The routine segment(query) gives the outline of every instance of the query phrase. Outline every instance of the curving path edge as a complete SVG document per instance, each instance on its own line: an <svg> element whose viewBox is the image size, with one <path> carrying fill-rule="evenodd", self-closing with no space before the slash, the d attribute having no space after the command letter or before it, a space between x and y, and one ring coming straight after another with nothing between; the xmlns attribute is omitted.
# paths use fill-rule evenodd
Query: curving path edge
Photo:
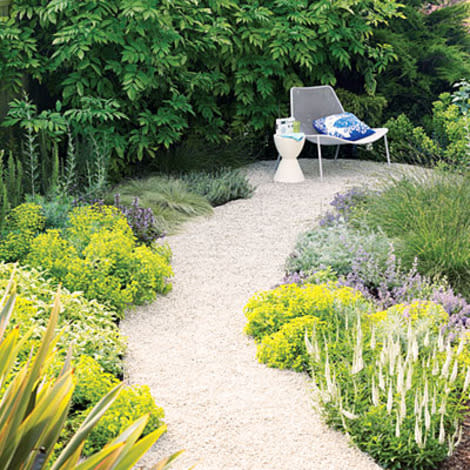
<svg viewBox="0 0 470 470"><path fill-rule="evenodd" d="M355 185L374 182L381 176L400 171L402 165L393 165L391 169L380 163L351 161L324 161L324 183L318 181L317 160L300 160L307 181L299 184L273 184L274 162L259 162L248 167L248 175L258 189L252 199L235 201L215 209L213 217L196 219L186 224L180 234L167 237L173 252L174 281L173 291L150 305L134 309L122 323L123 332L128 338L128 353L126 359L126 379L131 384L148 384L158 405L165 409L168 431L147 455L139 467L148 468L162 458L180 449L187 450L172 468L180 470L197 463L196 470L370 470L379 468L370 458L351 446L345 436L328 428L313 410L310 402L307 375L267 368L256 361L256 344L242 332L245 322L243 306L254 292L271 288L282 278L284 262L300 233L314 226L319 215L325 212L334 194Z"/></svg>

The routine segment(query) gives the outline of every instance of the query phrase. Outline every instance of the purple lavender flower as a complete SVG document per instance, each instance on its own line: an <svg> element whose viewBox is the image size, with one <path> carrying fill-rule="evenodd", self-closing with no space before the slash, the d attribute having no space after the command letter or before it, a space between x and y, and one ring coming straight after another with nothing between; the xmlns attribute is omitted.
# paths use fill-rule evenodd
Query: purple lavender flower
<svg viewBox="0 0 470 470"><path fill-rule="evenodd" d="M319 226L330 226L341 220L348 221L350 217L353 208L359 203L364 200L367 194L362 188L354 187L344 193L338 193L335 195L333 200L330 204L335 210L332 212L327 212L323 218L319 222Z"/></svg>
<svg viewBox="0 0 470 470"><path fill-rule="evenodd" d="M151 208L144 208L139 206L139 200L137 196L129 207L121 204L120 198L120 194L115 194L114 200L114 204L123 214L127 218L128 223L137 239L147 244L151 243L158 238L163 237L164 233L159 232L156 225L155 217Z"/></svg>

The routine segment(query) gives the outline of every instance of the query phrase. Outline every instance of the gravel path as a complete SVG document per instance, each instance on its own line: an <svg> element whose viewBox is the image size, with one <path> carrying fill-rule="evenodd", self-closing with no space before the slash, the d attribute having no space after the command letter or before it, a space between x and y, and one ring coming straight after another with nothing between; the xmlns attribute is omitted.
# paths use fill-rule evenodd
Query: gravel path
<svg viewBox="0 0 470 470"><path fill-rule="evenodd" d="M173 292L150 305L132 311L121 325L129 344L126 366L127 380L133 384L148 384L157 403L165 409L168 431L142 462L145 468L181 448L187 450L172 468L185 469L196 463L199 470L366 470L379 468L366 455L351 447L345 436L327 428L312 409L309 399L307 375L271 369L257 363L255 344L242 332L246 321L241 309L255 291L269 289L282 278L284 263L299 233L313 226L318 216L326 210L335 193L353 185L375 181L378 175L391 173L385 164L342 160L324 162L325 182L318 181L317 160L300 160L307 181L299 184L276 184L272 181L274 162L259 162L249 167L249 176L258 189L251 199L232 202L216 209L213 217L197 219L186 224L181 233L168 238L174 254L173 264L175 275ZM401 166L394 164L392 171L397 172Z"/></svg>

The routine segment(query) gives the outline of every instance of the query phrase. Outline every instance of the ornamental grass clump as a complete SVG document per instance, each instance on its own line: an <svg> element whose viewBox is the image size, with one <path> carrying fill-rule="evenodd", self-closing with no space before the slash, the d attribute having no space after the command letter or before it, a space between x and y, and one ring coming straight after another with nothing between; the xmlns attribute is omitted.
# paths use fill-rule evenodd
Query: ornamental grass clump
<svg viewBox="0 0 470 470"><path fill-rule="evenodd" d="M253 194L255 189L250 183L245 173L237 169L225 168L220 169L208 172L190 172L182 175L182 179L187 183L191 191L203 196L209 201L212 206L218 206L233 200L250 198Z"/></svg>
<svg viewBox="0 0 470 470"><path fill-rule="evenodd" d="M350 316L334 312L326 332L317 327L310 336L306 334L306 342L310 357L315 399L327 423L348 433L359 448L367 452L382 466L389 469L413 468L418 470L433 469L447 456L451 454L461 438L463 414L470 386L470 368L466 356L467 336L462 334L453 342L450 334L441 328L447 316L441 306L428 302L397 306L370 316L355 312Z"/></svg>
<svg viewBox="0 0 470 470"><path fill-rule="evenodd" d="M470 245L469 241L470 225L470 192L467 178L453 175L435 174L431 176L408 178L395 181L379 194L372 195L367 199L362 218L372 229L381 229L389 237L395 239L396 254L402 259L405 267L411 267L416 257L418 272L430 277L445 277L453 288L465 296L470 295Z"/></svg>
<svg viewBox="0 0 470 470"><path fill-rule="evenodd" d="M139 199L139 203L142 208L148 208L152 210L154 217L154 224L160 233L166 233L174 231L179 225L192 217L203 215L211 215L213 210L208 200L203 196L191 191L187 184L180 179L163 176L152 176L147 178L130 180L121 184L114 188L114 193L119 193L120 203L121 206L131 206L137 197ZM111 203L112 197L109 196L106 201Z"/></svg>

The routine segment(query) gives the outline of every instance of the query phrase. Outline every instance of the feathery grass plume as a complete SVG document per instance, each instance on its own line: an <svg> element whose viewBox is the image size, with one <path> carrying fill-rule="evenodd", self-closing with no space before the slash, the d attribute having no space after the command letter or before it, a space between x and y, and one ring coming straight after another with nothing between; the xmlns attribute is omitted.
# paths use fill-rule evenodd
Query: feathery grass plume
<svg viewBox="0 0 470 470"><path fill-rule="evenodd" d="M315 362L319 362L321 357L320 354L320 350L318 342L317 333L315 323L312 328L311 339L312 340L309 340L308 335L308 331L306 328L305 335L305 342L307 351L313 358Z"/></svg>
<svg viewBox="0 0 470 470"><path fill-rule="evenodd" d="M454 364L452 370L449 380L449 383L453 383L456 379L458 374L458 359L454 360Z"/></svg>
<svg viewBox="0 0 470 470"><path fill-rule="evenodd" d="M379 406L380 403L379 398L379 391L377 386L375 382L375 378L373 375L372 380L372 384L371 388L372 396L372 402L374 406Z"/></svg>
<svg viewBox="0 0 470 470"><path fill-rule="evenodd" d="M444 395L441 402L438 412L441 416L444 416L446 414L447 400L447 395Z"/></svg>
<svg viewBox="0 0 470 470"><path fill-rule="evenodd" d="M443 333L441 329L439 329L438 337L437 342L438 351L441 352L443 352L445 348L444 341L444 337Z"/></svg>
<svg viewBox="0 0 470 470"><path fill-rule="evenodd" d="M406 391L410 390L412 386L413 370L413 364L410 362L409 362L407 371L405 389Z"/></svg>
<svg viewBox="0 0 470 470"><path fill-rule="evenodd" d="M431 425L431 416L427 404L425 404L424 407L424 419L425 429L428 430L430 429Z"/></svg>
<svg viewBox="0 0 470 470"><path fill-rule="evenodd" d="M403 421L403 420L406 416L407 411L406 400L406 392L405 392L401 394L400 403L400 420Z"/></svg>
<svg viewBox="0 0 470 470"><path fill-rule="evenodd" d="M438 441L441 445L442 444L445 442L446 436L443 418L444 420L444 415L441 413L440 423L439 428L439 432Z"/></svg>
<svg viewBox="0 0 470 470"><path fill-rule="evenodd" d="M393 383L391 379L390 382L388 391L387 402L386 406L387 414L390 414L392 410L393 404Z"/></svg>
<svg viewBox="0 0 470 470"><path fill-rule="evenodd" d="M334 396L333 391L333 386L331 378L331 372L329 362L328 351L326 351L325 368L324 374L326 379L327 390L330 396L332 397Z"/></svg>
<svg viewBox="0 0 470 470"><path fill-rule="evenodd" d="M421 421L420 417L416 415L415 422L415 426L414 435L415 441L419 448L422 448L423 444L422 436Z"/></svg>
<svg viewBox="0 0 470 470"><path fill-rule="evenodd" d="M389 375L393 377L395 370L395 366L397 362L398 356L400 352L400 345L399 340L395 342L392 338L391 340L390 338L388 351L389 365Z"/></svg>
<svg viewBox="0 0 470 470"><path fill-rule="evenodd" d="M432 376L434 376L438 375L440 371L440 367L439 362L437 358L437 352L436 348L433 348L432 355L432 367L431 372Z"/></svg>
<svg viewBox="0 0 470 470"><path fill-rule="evenodd" d="M407 333L407 340L408 350L412 349L411 348L413 336L413 332L411 318L409 318L407 324L408 322Z"/></svg>
<svg viewBox="0 0 470 470"><path fill-rule="evenodd" d="M385 382L383 372L382 365L383 364L379 363L378 368L379 368L378 373L379 384L378 384L380 389L383 391L385 390Z"/></svg>
<svg viewBox="0 0 470 470"><path fill-rule="evenodd" d="M449 341L447 347L446 358L441 370L441 377L442 379L446 379L449 372L449 369L452 358L452 349Z"/></svg>
<svg viewBox="0 0 470 470"><path fill-rule="evenodd" d="M375 326L372 326L370 342L370 348L371 350L375 350L376 344L376 330Z"/></svg>
<svg viewBox="0 0 470 470"><path fill-rule="evenodd" d="M351 372L353 376L354 375L360 372L364 368L363 355L362 356L363 350L362 339L363 337L360 318L359 316L358 318L356 330L356 340L353 357L353 363Z"/></svg>
<svg viewBox="0 0 470 470"><path fill-rule="evenodd" d="M340 409L341 413L347 418L351 420L354 420L358 418L358 416L353 413L346 410L342 408Z"/></svg>
<svg viewBox="0 0 470 470"><path fill-rule="evenodd" d="M467 370L466 372L464 384L463 388L463 392L466 392L470 383L470 366L467 366Z"/></svg>
<svg viewBox="0 0 470 470"><path fill-rule="evenodd" d="M466 338L465 334L460 334L459 343L456 353L456 356L460 356L463 352L466 341L465 337Z"/></svg>
<svg viewBox="0 0 470 470"><path fill-rule="evenodd" d="M397 410L396 417L397 415L395 430L395 437L399 438L400 436L400 429L401 419Z"/></svg>
<svg viewBox="0 0 470 470"><path fill-rule="evenodd" d="M380 351L379 362L380 366L386 366L386 352L387 348L388 340L385 340L383 344L381 352Z"/></svg>
<svg viewBox="0 0 470 470"><path fill-rule="evenodd" d="M421 409L420 407L419 390L416 390L415 394L414 407L414 414L417 415L419 414Z"/></svg>
<svg viewBox="0 0 470 470"><path fill-rule="evenodd" d="M431 405L431 413L432 415L436 414L437 408L437 387L434 387L434 390Z"/></svg>
<svg viewBox="0 0 470 470"><path fill-rule="evenodd" d="M397 392L401 394L403 394L402 393L404 389L404 365L402 364L402 360L401 356L399 356L397 364Z"/></svg>
<svg viewBox="0 0 470 470"><path fill-rule="evenodd" d="M424 347L428 347L430 344L430 335L429 331L427 331L425 336L423 340L423 345Z"/></svg>
<svg viewBox="0 0 470 470"><path fill-rule="evenodd" d="M413 338L411 351L412 353L412 357L415 362L418 360L419 354L419 345L416 336Z"/></svg>

